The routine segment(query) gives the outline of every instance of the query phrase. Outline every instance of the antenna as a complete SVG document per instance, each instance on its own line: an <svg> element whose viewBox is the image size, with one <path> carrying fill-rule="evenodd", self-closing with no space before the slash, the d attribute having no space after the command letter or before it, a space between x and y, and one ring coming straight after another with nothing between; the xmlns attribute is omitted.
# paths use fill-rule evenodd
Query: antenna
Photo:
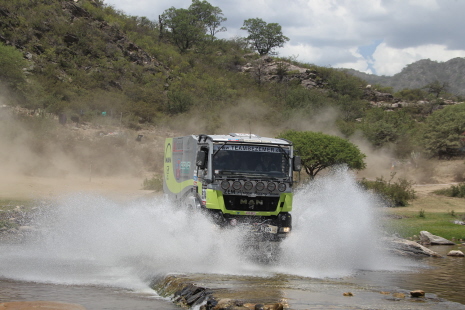
<svg viewBox="0 0 465 310"><path fill-rule="evenodd" d="M249 139L251 139L251 134L252 136L251 129L251 122L249 119Z"/></svg>

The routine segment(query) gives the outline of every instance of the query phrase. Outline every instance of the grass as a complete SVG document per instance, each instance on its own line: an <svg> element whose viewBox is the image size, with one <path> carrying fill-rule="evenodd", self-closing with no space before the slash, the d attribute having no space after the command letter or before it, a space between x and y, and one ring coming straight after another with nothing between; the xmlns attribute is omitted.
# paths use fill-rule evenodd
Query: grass
<svg viewBox="0 0 465 310"><path fill-rule="evenodd" d="M420 231L427 231L433 234L450 240L455 239L456 243L460 239L465 239L465 226L452 223L456 220L462 220L461 216L452 217L450 212L433 212L429 213L421 210L416 213L408 212L394 212L402 217L389 220L388 225L391 231L395 232L404 238L407 238L415 236L419 236Z"/></svg>
<svg viewBox="0 0 465 310"><path fill-rule="evenodd" d="M433 234L450 240L455 239L455 242L459 242L459 239L465 239L465 226L452 223L455 221L465 221L465 204L463 198L453 198L444 196L440 196L432 194L428 194L411 201L407 207L395 208L389 208L384 211L390 215L396 215L390 217L386 224L389 228L389 231L397 233L403 238L407 238L419 235L420 231L427 231Z"/></svg>
<svg viewBox="0 0 465 310"><path fill-rule="evenodd" d="M19 226L18 222L9 220L12 218L22 218L26 214L30 214L28 213L33 211L33 207L37 205L37 201L33 200L11 199L0 199L0 230L5 229L17 228ZM20 209L15 208L19 205Z"/></svg>
<svg viewBox="0 0 465 310"><path fill-rule="evenodd" d="M30 200L9 199L0 199L0 212L5 211L9 211L14 210L17 206L21 206L24 211L30 210L30 208L32 208L34 201Z"/></svg>
<svg viewBox="0 0 465 310"><path fill-rule="evenodd" d="M465 183L461 183L457 185L452 185L451 187L435 191L434 193L440 195L442 195L450 197L456 197L465 198Z"/></svg>

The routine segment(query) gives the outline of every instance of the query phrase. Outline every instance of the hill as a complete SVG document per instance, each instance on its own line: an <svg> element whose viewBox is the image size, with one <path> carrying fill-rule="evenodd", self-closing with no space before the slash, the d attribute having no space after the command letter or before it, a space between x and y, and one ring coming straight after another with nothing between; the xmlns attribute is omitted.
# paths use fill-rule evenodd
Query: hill
<svg viewBox="0 0 465 310"><path fill-rule="evenodd" d="M287 129L319 131L343 137L355 142L367 153L383 157L383 167L388 169L394 157L409 163L413 154L422 154L425 158L453 151L461 144L462 123L456 124L441 137L430 135L435 141L424 141L425 131L433 126L422 126L437 112L457 103L440 99L423 92L399 99L381 89L367 88L366 82L343 71L270 56L260 56L244 38L225 40L206 35L199 35L205 28L196 29L197 40L187 48L180 49L171 30L163 28L163 23L154 22L142 17L128 16L99 0L17 0L0 2L0 105L23 112L10 114L32 136L25 137L11 129L1 131L0 142L5 141L0 158L22 161L6 151L14 141L22 141L30 146L30 154L45 159L32 166L55 166L54 173L60 174L64 167L46 159L50 153L61 154L78 162L76 170L92 169L93 173L109 175L125 168L136 174L141 170L158 171L150 152L155 145L134 142L134 136L144 135L145 139L161 140L166 136L200 133L254 132L264 136L275 136ZM62 135L58 122L77 134ZM108 161L104 155L110 151L121 155ZM461 123L463 118L450 120ZM453 115L464 113L458 109Z"/></svg>
<svg viewBox="0 0 465 310"><path fill-rule="evenodd" d="M377 84L393 88L395 92L405 89L420 89L431 83L438 82L447 84L449 93L461 96L465 96L465 58L454 58L444 62L439 62L428 59L423 59L408 65L399 73L392 76L380 76L368 74L351 69L345 71L352 75L361 78L369 84Z"/></svg>

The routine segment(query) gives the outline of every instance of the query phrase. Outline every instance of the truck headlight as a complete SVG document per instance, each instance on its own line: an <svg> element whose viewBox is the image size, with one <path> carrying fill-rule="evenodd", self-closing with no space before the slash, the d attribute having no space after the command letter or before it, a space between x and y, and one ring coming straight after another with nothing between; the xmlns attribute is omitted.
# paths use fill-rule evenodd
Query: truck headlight
<svg viewBox="0 0 465 310"><path fill-rule="evenodd" d="M275 190L277 186L276 187L276 183L272 182L270 182L269 184L268 182L267 189L271 192Z"/></svg>
<svg viewBox="0 0 465 310"><path fill-rule="evenodd" d="M233 189L236 190L237 190L241 189L242 185L240 181L234 181L233 185Z"/></svg>
<svg viewBox="0 0 465 310"><path fill-rule="evenodd" d="M224 180L221 182L221 187L223 190L227 190L229 188L230 184L228 181Z"/></svg>
<svg viewBox="0 0 465 310"><path fill-rule="evenodd" d="M281 227L280 229L280 233L281 232L287 233L290 232L291 228L289 227Z"/></svg>
<svg viewBox="0 0 465 310"><path fill-rule="evenodd" d="M248 191L252 190L253 186L252 182L248 181L247 180L244 184L244 189Z"/></svg>
<svg viewBox="0 0 465 310"><path fill-rule="evenodd" d="M262 182L258 182L256 185L256 189L257 191L261 191L265 188L265 184Z"/></svg>

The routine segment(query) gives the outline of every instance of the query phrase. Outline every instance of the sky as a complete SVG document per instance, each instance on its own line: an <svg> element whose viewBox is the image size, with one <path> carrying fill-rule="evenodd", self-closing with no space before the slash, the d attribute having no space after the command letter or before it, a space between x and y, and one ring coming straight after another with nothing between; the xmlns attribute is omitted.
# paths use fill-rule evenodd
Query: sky
<svg viewBox="0 0 465 310"><path fill-rule="evenodd" d="M443 62L456 57L465 57L465 0L206 0L212 5L220 8L227 19L222 25L228 30L217 35L218 38L246 37L248 32L240 29L245 19L260 18L269 23L277 23L282 26L282 33L290 39L283 47L275 50L280 57L289 57L299 62L335 68L350 68L367 73L390 76L400 72L405 66L421 59L429 59L434 61ZM192 0L104 0L104 3L111 6L127 15L144 16L153 21L158 21L158 16L170 7L181 8L189 8Z"/></svg>

